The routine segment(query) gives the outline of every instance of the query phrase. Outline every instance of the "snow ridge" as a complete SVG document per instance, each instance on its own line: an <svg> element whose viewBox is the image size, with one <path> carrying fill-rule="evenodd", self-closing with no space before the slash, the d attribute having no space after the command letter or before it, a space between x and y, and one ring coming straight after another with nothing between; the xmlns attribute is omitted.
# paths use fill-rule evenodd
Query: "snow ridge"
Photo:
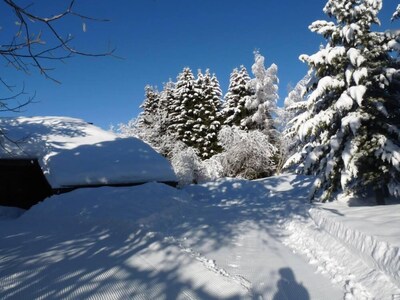
<svg viewBox="0 0 400 300"><path fill-rule="evenodd" d="M288 235L283 242L294 251L306 256L310 264L315 265L319 273L329 276L333 282L342 285L346 291L344 299L391 299L400 294L398 275L398 253L398 248L390 246L386 243L379 242L375 239L355 230L347 228L342 224L332 221L328 214L317 208L311 208L309 211L311 219L292 220L285 225ZM385 273L385 269L389 270L389 273Z"/></svg>
<svg viewBox="0 0 400 300"><path fill-rule="evenodd" d="M400 249L389 244L389 243L382 241L378 241L375 237L367 235L354 229L346 228L343 224L334 221L325 214L321 209L314 208L309 211L312 218L316 225L349 247L361 254L364 262L370 266L378 269L382 272L387 275L388 279L392 277L392 283L397 286L397 293L400 293Z"/></svg>

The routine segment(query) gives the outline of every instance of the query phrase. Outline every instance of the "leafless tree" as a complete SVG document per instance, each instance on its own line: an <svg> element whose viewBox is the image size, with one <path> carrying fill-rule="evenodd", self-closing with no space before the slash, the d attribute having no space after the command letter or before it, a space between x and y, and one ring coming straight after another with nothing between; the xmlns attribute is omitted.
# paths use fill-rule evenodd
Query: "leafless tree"
<svg viewBox="0 0 400 300"><path fill-rule="evenodd" d="M114 49L108 50L101 53L87 53L75 48L70 44L74 37L70 34L64 36L55 28L56 24L65 21L65 18L71 16L77 18L82 21L82 30L86 32L86 21L95 21L106 22L106 19L99 19L86 16L75 11L75 0L70 0L62 11L56 14L49 16L43 16L38 14L34 9L34 2L25 6L20 3L25 1L0 0L0 10L14 14L16 27L15 31L11 31L11 35L7 41L0 40L0 57L5 63L4 67L10 67L28 74L35 69L44 77L53 81L58 82L50 73L53 68L49 66L51 61L61 61L76 56L89 56L93 57L113 55ZM3 72L0 72L0 82L11 96L5 97L0 97L0 112L9 111L18 111L29 103L34 99L34 95L30 95L24 101L20 102L17 99L26 94L23 86L18 92L14 91L15 86L7 82ZM48 1L54 4L57 1Z"/></svg>

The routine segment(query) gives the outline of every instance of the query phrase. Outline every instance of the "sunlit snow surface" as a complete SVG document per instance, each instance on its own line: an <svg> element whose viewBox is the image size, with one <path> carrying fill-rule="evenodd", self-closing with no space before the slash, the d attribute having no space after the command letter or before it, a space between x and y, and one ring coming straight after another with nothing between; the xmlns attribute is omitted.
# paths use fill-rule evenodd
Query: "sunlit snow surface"
<svg viewBox="0 0 400 300"><path fill-rule="evenodd" d="M3 213L8 216L0 220L0 299L241 299L390 299L399 292L393 274L384 272L394 264L389 261L373 262L388 255L387 249L379 248L373 259L357 248L364 236L351 233L357 231L397 248L399 239L398 229L386 230L391 226L399 228L398 205L375 208L348 207L341 203L311 206L306 199L313 178L290 175L284 175L256 181L225 179L200 185L193 185L179 190L157 183L150 183L136 187L85 189L53 197L37 205L17 219L20 211ZM372 236L379 231L368 231L375 225L380 226L385 236ZM354 245L350 245L348 235L354 239ZM351 217L343 222L343 215Z"/></svg>
<svg viewBox="0 0 400 300"><path fill-rule="evenodd" d="M1 141L0 158L37 158L50 185L54 188L83 185L125 184L155 181L176 181L176 177L168 161L153 150L150 146L135 138L119 138L114 134L78 119L63 117L20 117L16 118L0 118L0 125L7 138Z"/></svg>

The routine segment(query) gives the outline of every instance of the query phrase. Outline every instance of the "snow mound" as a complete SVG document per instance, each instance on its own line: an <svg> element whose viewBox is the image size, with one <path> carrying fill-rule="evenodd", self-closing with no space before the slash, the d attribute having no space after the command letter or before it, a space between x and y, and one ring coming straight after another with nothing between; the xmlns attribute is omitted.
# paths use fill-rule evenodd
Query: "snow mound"
<svg viewBox="0 0 400 300"><path fill-rule="evenodd" d="M384 273L398 288L396 293L400 293L400 242L399 238L400 234L400 227L393 223L399 223L400 215L400 205L396 205L385 207L378 207L348 208L335 205L331 208L314 208L310 210L310 214L315 223L320 228L327 232L341 242L354 251L358 253L363 262L373 269L377 269ZM388 220L394 220L390 227L386 226Z"/></svg>
<svg viewBox="0 0 400 300"><path fill-rule="evenodd" d="M20 117L16 118L0 118L0 125L7 138L2 137L4 148L0 150L0 158L13 159L37 159L48 181L53 188L59 188L73 186L125 184L140 183L152 181L176 182L176 177L169 162L144 142L134 138L118 138L115 134L103 130L93 125L78 119L63 117Z"/></svg>
<svg viewBox="0 0 400 300"><path fill-rule="evenodd" d="M21 217L21 222L44 223L53 226L71 224L93 224L110 228L120 227L132 229L133 228L146 228L170 226L176 222L183 221L177 216L184 216L181 212L187 205L187 199L185 199L185 194L176 189L164 184L154 182L132 187L108 187L80 189L69 193L50 197L49 199L34 206Z"/></svg>
<svg viewBox="0 0 400 300"><path fill-rule="evenodd" d="M361 207L351 207L344 203L335 202L319 205L311 205L309 211L309 217L302 220L292 220L285 225L289 234L285 241L292 249L306 256L311 264L315 265L318 271L331 277L333 281L344 285L346 290L346 299L392 299L400 294L400 228L400 205Z"/></svg>
<svg viewBox="0 0 400 300"><path fill-rule="evenodd" d="M14 207L10 207L0 206L0 221L5 220L15 219L21 216L25 211L26 210Z"/></svg>

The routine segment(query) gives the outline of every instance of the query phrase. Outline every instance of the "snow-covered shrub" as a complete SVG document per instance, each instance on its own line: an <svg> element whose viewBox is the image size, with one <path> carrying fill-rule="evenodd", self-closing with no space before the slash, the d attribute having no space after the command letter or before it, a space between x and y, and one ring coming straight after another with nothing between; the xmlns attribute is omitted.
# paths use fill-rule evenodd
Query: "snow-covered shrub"
<svg viewBox="0 0 400 300"><path fill-rule="evenodd" d="M183 186L194 183L200 183L215 180L222 177L223 173L221 161L221 154L216 155L206 160L201 160L197 153L196 149L186 146L183 142L177 141L174 148L170 151L170 160L173 168L178 178L179 186Z"/></svg>
<svg viewBox="0 0 400 300"><path fill-rule="evenodd" d="M235 126L231 127L224 125L219 134L219 141L224 150L224 152L217 158L220 160L222 167L224 176L235 177L239 177L249 179L253 179L271 176L276 170L276 160L275 160L278 150L275 146L272 145L268 136L261 132L256 130L247 132Z"/></svg>
<svg viewBox="0 0 400 300"><path fill-rule="evenodd" d="M132 119L125 124L126 123L122 123L118 124L116 128L113 127L112 130L114 132L120 136L123 137L135 137L139 138L140 134L140 130L137 125L137 118L133 118L135 119Z"/></svg>
<svg viewBox="0 0 400 300"><path fill-rule="evenodd" d="M221 159L223 156L223 154L217 154L206 160L201 161L200 168L198 175L197 182L203 182L212 181L217 179L223 177L224 174Z"/></svg>
<svg viewBox="0 0 400 300"><path fill-rule="evenodd" d="M194 149L190 147L184 147L184 148L174 151L171 159L171 163L176 175L177 175L178 181L180 186L187 185L193 183L197 183L198 174L200 167L200 160L197 155Z"/></svg>

